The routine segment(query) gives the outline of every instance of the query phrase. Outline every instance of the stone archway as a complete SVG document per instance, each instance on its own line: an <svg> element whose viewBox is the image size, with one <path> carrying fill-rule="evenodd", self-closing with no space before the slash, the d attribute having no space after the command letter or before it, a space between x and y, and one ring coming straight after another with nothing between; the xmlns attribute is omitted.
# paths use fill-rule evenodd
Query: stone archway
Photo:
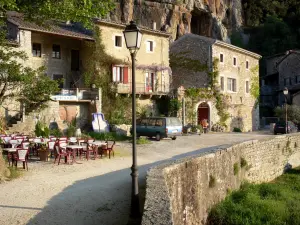
<svg viewBox="0 0 300 225"><path fill-rule="evenodd" d="M206 119L210 125L210 107L208 103L207 102L203 102L201 103L200 103L197 109L197 124L200 125L201 125L201 121L204 119Z"/></svg>

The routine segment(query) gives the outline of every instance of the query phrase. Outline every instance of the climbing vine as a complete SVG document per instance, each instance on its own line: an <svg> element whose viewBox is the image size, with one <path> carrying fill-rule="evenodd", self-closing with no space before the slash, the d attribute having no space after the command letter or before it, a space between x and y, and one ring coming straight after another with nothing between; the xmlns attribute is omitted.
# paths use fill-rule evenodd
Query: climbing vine
<svg viewBox="0 0 300 225"><path fill-rule="evenodd" d="M251 84L250 88L250 92L251 96L255 99L256 103L255 101L255 105L256 107L259 102L260 89L259 84L259 68L258 66L251 68L251 80L250 84Z"/></svg>
<svg viewBox="0 0 300 225"><path fill-rule="evenodd" d="M125 62L107 53L105 46L102 41L101 30L98 26L94 26L94 33L95 43L89 43L89 48L91 49L89 57L85 66L84 80L86 86L91 86L91 84L94 84L102 89L102 111L107 119L113 124L126 123L130 119L131 113L131 102L130 98L122 96L117 96L117 85L112 82L112 65L116 64L120 64L125 65L129 62Z"/></svg>
<svg viewBox="0 0 300 225"><path fill-rule="evenodd" d="M221 93L218 83L219 72L218 67L219 60L215 57L212 64L212 70L205 64L199 63L199 60L192 59L186 55L190 52L182 52L176 55L172 54L170 56L170 63L172 67L183 68L193 72L204 72L208 77L209 82L208 87L199 88L193 87L185 89L185 96L191 100L191 104L187 103L187 109L188 107L187 115L189 119L191 119L193 124L195 124L194 120L196 117L195 104L201 99L210 100L214 100L217 111L217 113L220 118L219 124L226 127L226 122L229 117L229 113L227 112L228 106L227 100L227 96Z"/></svg>

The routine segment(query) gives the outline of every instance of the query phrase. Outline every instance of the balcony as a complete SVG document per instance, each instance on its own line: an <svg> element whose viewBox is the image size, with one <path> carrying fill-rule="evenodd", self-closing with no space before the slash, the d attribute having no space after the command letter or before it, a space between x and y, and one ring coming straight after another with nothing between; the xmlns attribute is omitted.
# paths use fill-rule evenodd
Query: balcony
<svg viewBox="0 0 300 225"><path fill-rule="evenodd" d="M61 101L83 101L81 102L95 100L99 99L99 91L98 89L84 88L70 88L68 89L61 89L60 92L59 92L52 96L51 97L52 100Z"/></svg>
<svg viewBox="0 0 300 225"><path fill-rule="evenodd" d="M148 85L145 83L136 83L136 94L147 95L165 95L169 93L169 84L165 83L162 84ZM117 93L122 94L131 94L132 92L132 83L122 84L124 83L118 83L117 86Z"/></svg>

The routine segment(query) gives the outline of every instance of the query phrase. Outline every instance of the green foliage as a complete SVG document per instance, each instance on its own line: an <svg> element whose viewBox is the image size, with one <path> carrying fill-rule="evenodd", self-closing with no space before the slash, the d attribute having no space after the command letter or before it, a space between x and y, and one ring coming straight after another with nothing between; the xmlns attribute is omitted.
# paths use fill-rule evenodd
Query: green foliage
<svg viewBox="0 0 300 225"><path fill-rule="evenodd" d="M67 128L66 133L67 137L74 137L76 133L77 125L77 120L75 116L70 122L66 121L64 122L67 124Z"/></svg>
<svg viewBox="0 0 300 225"><path fill-rule="evenodd" d="M281 176L271 183L264 183L259 185L251 184L243 185L239 191L234 191L228 196L222 202L215 206L213 208L209 214L208 220L208 224L213 225L236 225L240 224L251 225L263 225L267 224L278 225L285 224L289 225L300 224L300 198L299 194L300 186L300 178L299 169L295 169L288 172L288 173Z"/></svg>
<svg viewBox="0 0 300 225"><path fill-rule="evenodd" d="M233 167L234 175L237 175L239 171L239 164L238 163L234 163Z"/></svg>
<svg viewBox="0 0 300 225"><path fill-rule="evenodd" d="M244 159L246 158L241 157L240 161L240 165L242 169L243 168L247 166L248 166L248 164L246 160Z"/></svg>
<svg viewBox="0 0 300 225"><path fill-rule="evenodd" d="M182 105L180 101L176 98L172 99L171 99L168 104L168 115L171 116L177 116L177 112L181 109Z"/></svg>
<svg viewBox="0 0 300 225"><path fill-rule="evenodd" d="M136 143L140 145L141 144L150 144L151 142L151 141L144 137L141 137L137 139Z"/></svg>
<svg viewBox="0 0 300 225"><path fill-rule="evenodd" d="M50 131L47 125L44 123L40 121L38 121L35 126L35 131L34 131L36 136L39 137L46 137L48 138L50 134Z"/></svg>
<svg viewBox="0 0 300 225"><path fill-rule="evenodd" d="M209 180L209 187L211 188L215 187L216 183L216 178L212 175L210 175Z"/></svg>
<svg viewBox="0 0 300 225"><path fill-rule="evenodd" d="M295 123L296 124L300 124L300 107L296 105L287 105L287 113L288 121L291 121ZM282 107L276 107L274 111L276 116L284 120L285 120L285 107L281 108Z"/></svg>
<svg viewBox="0 0 300 225"><path fill-rule="evenodd" d="M50 131L50 135L52 135L56 137L62 137L63 135L62 131L59 129L53 129L51 130Z"/></svg>
<svg viewBox="0 0 300 225"><path fill-rule="evenodd" d="M53 18L65 21L71 20L75 22L79 22L86 26L90 27L92 24L92 18L100 18L107 15L114 7L114 2L110 0L83 0L85 1L79 0L2 0L0 3L0 11L13 10L24 13L27 19L39 21L40 23L46 20L53 19Z"/></svg>
<svg viewBox="0 0 300 225"><path fill-rule="evenodd" d="M122 141L130 140L132 138L130 137L125 136L127 135L122 135L118 134L115 132L98 133L94 132L90 132L89 134L88 132L88 136L89 136L97 140L105 140L105 141L107 140Z"/></svg>
<svg viewBox="0 0 300 225"><path fill-rule="evenodd" d="M255 99L257 105L259 101L260 92L259 79L259 66L257 66L252 68L251 69L251 75L250 88L250 92L251 96Z"/></svg>
<svg viewBox="0 0 300 225"><path fill-rule="evenodd" d="M285 22L281 19L274 16L267 17L265 22L257 27L253 28L250 32L251 36L250 37L248 49L252 51L256 52L264 56L266 56L284 52L288 49L298 48L300 42L297 42L298 37L299 34L294 32L292 27L291 27Z"/></svg>
<svg viewBox="0 0 300 225"><path fill-rule="evenodd" d="M56 81L51 80L48 76L44 76L44 68L40 68L36 70L24 66L24 61L28 59L26 53L22 51L18 51L13 47L7 45L6 38L6 30L1 28L0 35L0 106L7 99L15 98L21 102L26 103L26 109L44 108L51 95L58 91L58 85ZM6 19L5 16L7 11L12 10L17 11L23 14L25 20L32 20L38 23L42 23L49 19L65 20L63 21L71 20L75 22L79 22L86 26L91 26L93 18L105 16L114 6L113 1L99 0L100 1L90 0L86 0L82 1L78 0L28 0L2 0L0 3L0 26L4 28Z"/></svg>
<svg viewBox="0 0 300 225"><path fill-rule="evenodd" d="M233 128L233 132L241 132L243 131L239 128L235 127Z"/></svg>
<svg viewBox="0 0 300 225"><path fill-rule="evenodd" d="M101 87L102 91L102 105L106 106L103 108L103 112L107 120L112 124L121 124L128 123L131 119L131 98L124 96L117 96L117 85L112 83L112 75L111 66L118 64L126 64L125 62L108 54L103 43L101 33L101 29L98 27L94 27L94 33L95 43L90 43L91 53L88 58L87 63L85 70L84 76L85 84L89 87L93 82L97 87Z"/></svg>
<svg viewBox="0 0 300 225"><path fill-rule="evenodd" d="M231 42L231 44L237 46L241 48L245 48L243 41L243 39L242 35L240 31L237 31L233 32L230 38Z"/></svg>

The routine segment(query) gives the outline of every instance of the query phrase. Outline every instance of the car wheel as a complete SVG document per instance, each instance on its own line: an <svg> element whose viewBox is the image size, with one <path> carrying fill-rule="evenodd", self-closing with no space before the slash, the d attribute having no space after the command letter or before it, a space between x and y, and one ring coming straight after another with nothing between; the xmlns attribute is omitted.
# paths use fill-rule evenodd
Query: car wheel
<svg viewBox="0 0 300 225"><path fill-rule="evenodd" d="M177 137L175 136L171 138L173 139L171 140L176 140Z"/></svg>
<svg viewBox="0 0 300 225"><path fill-rule="evenodd" d="M276 131L275 133L274 131L274 135L277 135Z"/></svg>
<svg viewBox="0 0 300 225"><path fill-rule="evenodd" d="M160 141L161 140L161 136L158 132L155 137L156 141Z"/></svg>

